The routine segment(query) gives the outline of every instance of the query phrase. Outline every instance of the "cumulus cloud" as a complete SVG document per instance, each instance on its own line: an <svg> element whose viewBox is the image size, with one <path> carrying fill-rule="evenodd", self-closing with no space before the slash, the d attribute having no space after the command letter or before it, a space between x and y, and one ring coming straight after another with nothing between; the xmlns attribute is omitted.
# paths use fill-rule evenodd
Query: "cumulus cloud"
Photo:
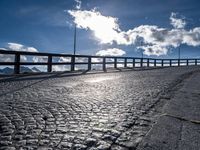
<svg viewBox="0 0 200 150"><path fill-rule="evenodd" d="M6 47L7 47L7 49L15 51L21 51L34 52L38 52L38 50L36 48L32 47L25 46L21 44L17 43L8 43Z"/></svg>
<svg viewBox="0 0 200 150"><path fill-rule="evenodd" d="M69 66L65 65L53 65L52 70L55 71L66 71L70 69Z"/></svg>
<svg viewBox="0 0 200 150"><path fill-rule="evenodd" d="M47 62L48 58L47 56L34 56L32 59L33 62Z"/></svg>
<svg viewBox="0 0 200 150"><path fill-rule="evenodd" d="M127 53L123 50L116 48L111 48L113 49L100 50L95 54L98 56L121 56L126 54Z"/></svg>
<svg viewBox="0 0 200 150"><path fill-rule="evenodd" d="M71 62L71 58L65 57L60 57L58 61L59 62Z"/></svg>
<svg viewBox="0 0 200 150"><path fill-rule="evenodd" d="M76 4L76 9L81 9L81 4L82 4L81 0L75 0Z"/></svg>
<svg viewBox="0 0 200 150"><path fill-rule="evenodd" d="M179 14L172 12L170 17L171 25L175 28L176 28L180 29L185 27L186 23L183 17L182 18L178 18L177 15Z"/></svg>
<svg viewBox="0 0 200 150"><path fill-rule="evenodd" d="M0 62L11 62L15 59L14 58L12 55L6 56L4 54L0 54Z"/></svg>
<svg viewBox="0 0 200 150"><path fill-rule="evenodd" d="M188 30L184 29L186 23L183 18L178 18L176 13L172 13L170 17L171 23L174 28L171 29L159 27L155 25L141 25L127 31L121 31L117 18L109 16L105 16L96 10L92 9L94 10L87 11L89 10L69 10L68 13L74 18L74 22L79 28L93 31L94 35L98 41L102 44L111 44L115 43L119 45L135 45L137 49L144 49L144 54L149 55L166 55L170 48L175 48L181 45L181 44L185 44L191 46L200 46L200 26L193 29Z"/></svg>
<svg viewBox="0 0 200 150"><path fill-rule="evenodd" d="M97 10L86 11L88 10L81 11L83 10L69 10L68 13L74 17L74 23L78 26L76 27L80 28L93 31L95 36L98 38L101 43L109 43L111 44L114 39L117 40L118 36L118 32L120 31L119 26L117 22L117 18L115 18L108 16L104 16L99 12L95 11Z"/></svg>
<svg viewBox="0 0 200 150"><path fill-rule="evenodd" d="M38 52L38 50L37 49L33 47L29 47L18 43L7 43L5 46L5 48L0 48L3 50L19 51L32 52ZM12 55L7 55L1 54L0 57L0 61L5 62L12 62L14 60L14 56ZM21 61L27 61L27 57L22 55L21 58L20 56ZM37 58L37 57L33 57L32 59L35 63Z"/></svg>

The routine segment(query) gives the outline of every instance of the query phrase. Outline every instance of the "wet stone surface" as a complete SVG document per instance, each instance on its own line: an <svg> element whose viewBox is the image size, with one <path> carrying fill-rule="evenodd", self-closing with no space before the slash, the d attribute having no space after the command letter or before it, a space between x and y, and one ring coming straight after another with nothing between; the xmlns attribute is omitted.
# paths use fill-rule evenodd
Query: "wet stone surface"
<svg viewBox="0 0 200 150"><path fill-rule="evenodd" d="M106 149L119 150L136 149L138 144L150 129L155 120L157 112L157 105L161 99L169 100L167 93L170 91L172 85L176 83L177 79L181 80L180 76L184 74L197 69L193 67L189 68L170 68L141 71L131 71L114 73L94 74L67 77L65 74L55 75L42 75L23 77L17 77L10 80L4 80L4 78L0 78L0 149L7 149L11 150L20 149L25 149L30 150L34 149L49 150L58 149L97 150L108 150Z"/></svg>

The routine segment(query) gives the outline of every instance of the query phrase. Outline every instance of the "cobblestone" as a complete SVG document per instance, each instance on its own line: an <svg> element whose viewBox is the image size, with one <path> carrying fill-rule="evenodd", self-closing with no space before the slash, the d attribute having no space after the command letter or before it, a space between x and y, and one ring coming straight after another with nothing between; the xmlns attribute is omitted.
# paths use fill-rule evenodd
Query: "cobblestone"
<svg viewBox="0 0 200 150"><path fill-rule="evenodd" d="M108 149L115 150L123 150L134 149L150 129L156 118L156 114L159 113L159 107L163 107L160 103L161 100L166 101L170 100L170 91L172 87L181 83L183 74L200 69L197 67L181 67L177 68L170 68L140 71L128 71L115 73L95 74L90 74L78 76L67 76L67 74L26 76L15 78L8 80L0 77L0 149L32 149L49 150L53 149L94 150L104 150Z"/></svg>

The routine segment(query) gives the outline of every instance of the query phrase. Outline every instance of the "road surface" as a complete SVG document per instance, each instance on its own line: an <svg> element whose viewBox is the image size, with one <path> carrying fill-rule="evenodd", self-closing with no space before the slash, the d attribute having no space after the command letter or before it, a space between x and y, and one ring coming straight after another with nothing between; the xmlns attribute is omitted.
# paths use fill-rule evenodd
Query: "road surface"
<svg viewBox="0 0 200 150"><path fill-rule="evenodd" d="M128 71L105 73L99 73L95 74L91 73L84 75L70 75L66 73L49 74L30 76L4 77L0 78L0 149L7 149L11 150L20 149L26 149L30 150L35 149L47 150L60 149L72 149L103 150L110 149L114 150L143 149L152 149L147 146L148 141L152 142L149 133L157 136L156 134L149 132L152 126L156 124L164 108L172 98L175 92L181 88L183 83L193 75L198 73L199 67L174 67L169 68L139 71Z"/></svg>

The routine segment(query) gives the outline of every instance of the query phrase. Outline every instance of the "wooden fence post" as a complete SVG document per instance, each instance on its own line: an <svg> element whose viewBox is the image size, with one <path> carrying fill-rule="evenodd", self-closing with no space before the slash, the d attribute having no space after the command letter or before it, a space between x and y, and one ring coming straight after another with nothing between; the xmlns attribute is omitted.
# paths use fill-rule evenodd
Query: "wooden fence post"
<svg viewBox="0 0 200 150"><path fill-rule="evenodd" d="M15 54L15 59L14 72L15 74L19 74L20 72L20 54L18 53Z"/></svg>
<svg viewBox="0 0 200 150"><path fill-rule="evenodd" d="M135 65L135 59L133 57L133 63L132 61L133 65L132 63L134 69Z"/></svg>
<svg viewBox="0 0 200 150"><path fill-rule="evenodd" d="M103 71L106 71L106 57L103 57Z"/></svg>
<svg viewBox="0 0 200 150"><path fill-rule="evenodd" d="M147 67L149 67L149 59L147 59Z"/></svg>
<svg viewBox="0 0 200 150"><path fill-rule="evenodd" d="M197 59L195 59L195 65L197 65Z"/></svg>
<svg viewBox="0 0 200 150"><path fill-rule="evenodd" d="M71 57L71 71L74 71L75 69L75 56L73 54Z"/></svg>
<svg viewBox="0 0 200 150"><path fill-rule="evenodd" d="M48 55L48 59L47 72L52 72L52 56L50 55Z"/></svg>
<svg viewBox="0 0 200 150"><path fill-rule="evenodd" d="M127 58L124 58L124 66L126 69L127 65Z"/></svg>
<svg viewBox="0 0 200 150"><path fill-rule="evenodd" d="M180 59L178 59L178 66L180 66Z"/></svg>
<svg viewBox="0 0 200 150"><path fill-rule="evenodd" d="M143 58L141 58L140 65L140 67L143 67Z"/></svg>
<svg viewBox="0 0 200 150"><path fill-rule="evenodd" d="M117 68L117 58L114 58L114 68Z"/></svg>
<svg viewBox="0 0 200 150"><path fill-rule="evenodd" d="M88 57L88 70L91 70L91 57Z"/></svg>
<svg viewBox="0 0 200 150"><path fill-rule="evenodd" d="M157 61L158 60L154 59L154 67L158 66L156 65Z"/></svg>

